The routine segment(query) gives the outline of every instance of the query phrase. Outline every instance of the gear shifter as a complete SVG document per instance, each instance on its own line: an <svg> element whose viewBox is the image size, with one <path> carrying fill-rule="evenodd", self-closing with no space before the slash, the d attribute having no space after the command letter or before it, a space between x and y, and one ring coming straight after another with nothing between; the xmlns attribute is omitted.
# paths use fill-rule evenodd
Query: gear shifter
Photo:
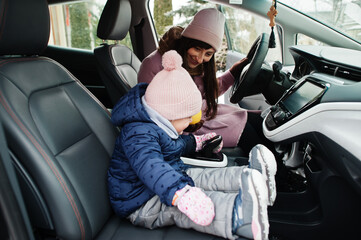
<svg viewBox="0 0 361 240"><path fill-rule="evenodd" d="M274 74L276 82L281 82L283 79L280 74L280 72L283 66L282 65L279 61L275 61L272 67L273 69Z"/></svg>

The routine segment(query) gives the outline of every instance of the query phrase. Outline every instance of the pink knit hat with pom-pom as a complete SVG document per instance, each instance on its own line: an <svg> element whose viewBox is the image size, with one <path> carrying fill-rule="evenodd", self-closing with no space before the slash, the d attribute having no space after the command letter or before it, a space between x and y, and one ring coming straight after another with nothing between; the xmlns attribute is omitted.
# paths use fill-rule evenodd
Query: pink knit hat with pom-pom
<svg viewBox="0 0 361 240"><path fill-rule="evenodd" d="M190 75L182 66L182 58L176 51L172 50L163 54L162 63L164 69L156 74L148 86L145 93L145 100L148 105L168 120L175 120L190 117L196 114L201 110L202 102L201 94Z"/></svg>

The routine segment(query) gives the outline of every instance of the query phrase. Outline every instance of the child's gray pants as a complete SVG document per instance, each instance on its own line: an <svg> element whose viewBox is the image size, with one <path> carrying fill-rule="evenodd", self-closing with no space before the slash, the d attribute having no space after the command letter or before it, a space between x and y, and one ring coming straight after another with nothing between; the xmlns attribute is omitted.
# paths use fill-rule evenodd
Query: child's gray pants
<svg viewBox="0 0 361 240"><path fill-rule="evenodd" d="M177 207L171 207L161 203L158 196L155 196L128 217L133 224L151 229L165 226L174 225L174 224L181 228L191 228L198 231L219 236L224 238L233 239L238 237L232 234L232 214L235 197L236 197L239 191L241 170L246 166L236 167L216 168L191 168L187 170L187 174L194 180L195 186L203 189L207 196L209 196L214 204L215 208L215 217L212 223L208 226L200 226L191 221L186 215L179 211Z"/></svg>

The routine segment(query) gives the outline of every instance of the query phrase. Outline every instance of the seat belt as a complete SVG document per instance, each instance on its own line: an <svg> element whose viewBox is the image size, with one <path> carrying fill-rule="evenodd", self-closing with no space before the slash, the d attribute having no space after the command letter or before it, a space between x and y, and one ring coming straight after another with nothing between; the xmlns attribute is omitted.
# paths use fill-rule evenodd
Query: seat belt
<svg viewBox="0 0 361 240"><path fill-rule="evenodd" d="M144 55L144 47L143 42L144 42L142 29L145 21L143 17L140 22L140 23L135 26L134 26L136 41L136 54L140 60L141 61L143 60L145 56Z"/></svg>

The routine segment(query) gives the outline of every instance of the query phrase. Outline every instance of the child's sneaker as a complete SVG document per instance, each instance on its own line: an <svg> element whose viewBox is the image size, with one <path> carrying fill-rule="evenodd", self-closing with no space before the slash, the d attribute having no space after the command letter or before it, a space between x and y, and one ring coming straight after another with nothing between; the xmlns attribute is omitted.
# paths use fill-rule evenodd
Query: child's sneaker
<svg viewBox="0 0 361 240"><path fill-rule="evenodd" d="M239 193L236 198L233 210L233 223L232 230L235 235L257 240L263 240L268 239L269 225L267 211L267 203L268 199L267 192L267 187L261 174L257 170L245 168L242 172L240 182L240 188Z"/></svg>
<svg viewBox="0 0 361 240"><path fill-rule="evenodd" d="M276 198L277 191L276 190L275 176L277 169L277 164L275 158L273 154L269 149L262 145L260 143L251 149L249 156L249 168L255 169L259 171L262 175L266 182L268 191L268 205L272 206Z"/></svg>

